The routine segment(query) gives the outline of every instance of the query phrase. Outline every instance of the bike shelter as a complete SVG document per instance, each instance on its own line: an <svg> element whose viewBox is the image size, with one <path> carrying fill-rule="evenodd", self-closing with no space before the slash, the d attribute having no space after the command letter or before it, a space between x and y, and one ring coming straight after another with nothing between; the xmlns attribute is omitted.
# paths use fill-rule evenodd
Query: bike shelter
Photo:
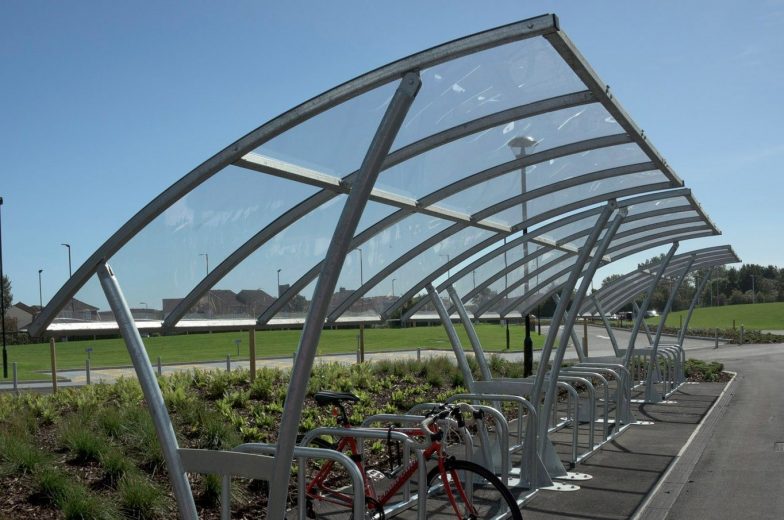
<svg viewBox="0 0 784 520"><path fill-rule="evenodd" d="M404 310L424 290L448 332L473 397L491 403L508 400L524 408L530 422L507 447L499 438L500 470L531 491L551 483L553 477L569 477L548 439L557 389L585 383L594 393L591 416L600 400L589 378L599 381L606 408L613 389L618 410L628 406L626 370L633 347L628 348L623 363L588 364L568 372L560 369L570 334L551 327L542 353L541 370L525 381L493 380L485 361L480 362L483 380L473 381L440 292L449 291L448 306L457 310L467 331L472 319L519 319L544 299L561 294L552 322L571 332L595 271L602 265L662 245L720 234L690 193L564 33L555 15L543 15L454 40L380 67L310 99L248 133L172 184L108 238L70 277L28 328L32 336L123 334L161 443L181 519L197 517L187 472L215 473L224 476L224 519L230 515L229 485L232 474L270 482L268 517L284 518L292 461L326 457L346 466L356 487L363 478L347 458L330 450L295 445L307 384L323 327L383 322L400 315L403 323L424 308L426 298ZM175 334L198 331L251 330L277 327L302 327L276 444L243 445L232 451L191 450L179 447L141 334ZM422 488L399 510L425 518ZM111 311L78 312L68 305L74 298L103 304ZM160 314L130 308L127 302L161 300ZM515 473L505 452L511 451L524 457ZM488 289L495 294L469 309L465 306ZM484 359L475 333L471 340L477 360ZM624 409L614 419L627 426L630 414ZM578 422L580 399L574 394L573 421ZM487 438L482 446L486 464L492 459ZM597 449L592 428L587 449ZM361 515L363 503L355 502L355 515ZM601 419L610 424L608 408Z"/></svg>

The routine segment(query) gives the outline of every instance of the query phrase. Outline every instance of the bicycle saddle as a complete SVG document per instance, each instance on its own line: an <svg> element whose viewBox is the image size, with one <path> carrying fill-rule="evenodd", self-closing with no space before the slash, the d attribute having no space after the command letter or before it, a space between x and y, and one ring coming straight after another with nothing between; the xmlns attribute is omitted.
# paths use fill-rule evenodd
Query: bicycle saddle
<svg viewBox="0 0 784 520"><path fill-rule="evenodd" d="M357 396L351 393L347 392L320 391L313 395L318 406L335 405L339 405L344 401L357 402L360 400Z"/></svg>

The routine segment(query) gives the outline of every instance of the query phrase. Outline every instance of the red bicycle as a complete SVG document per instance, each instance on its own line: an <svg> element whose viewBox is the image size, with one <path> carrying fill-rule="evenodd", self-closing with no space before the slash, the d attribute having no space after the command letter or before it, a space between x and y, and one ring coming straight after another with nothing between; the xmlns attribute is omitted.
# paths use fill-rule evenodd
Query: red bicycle
<svg viewBox="0 0 784 520"><path fill-rule="evenodd" d="M452 429L464 434L468 432L464 414L468 414L476 420L483 413L465 402L438 406L415 427L394 429L411 437L425 439L416 443L417 450L421 448L423 461L436 461L427 474L427 518L490 519L508 518L522 520L522 515L510 491L490 470L470 461L457 459L446 452L446 440ZM385 508L409 481L417 475L420 463L417 458L387 474L389 486L379 493L375 487L381 471L366 469L357 439L347 432L334 444L319 436L313 439L312 446L333 449L347 453L358 466L363 476L366 518L380 520L385 519ZM308 518L323 519L353 518L352 511L354 496L332 461L325 461L306 484L306 510ZM319 406L332 406L340 428L350 430L351 426L344 406L344 402L356 402L360 399L351 393L319 392L314 397Z"/></svg>

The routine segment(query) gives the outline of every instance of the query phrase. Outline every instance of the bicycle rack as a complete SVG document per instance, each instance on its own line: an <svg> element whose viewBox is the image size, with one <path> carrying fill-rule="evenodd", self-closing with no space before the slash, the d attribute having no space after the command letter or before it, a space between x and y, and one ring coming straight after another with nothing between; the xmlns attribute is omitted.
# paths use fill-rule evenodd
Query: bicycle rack
<svg viewBox="0 0 784 520"><path fill-rule="evenodd" d="M364 490L362 476L357 465L344 453L329 449L299 446L294 449L294 456L301 468L305 466L305 460L312 459L328 459L340 463L347 471L351 479L353 489ZM260 443L247 443L234 447L233 452L244 454L252 454L275 455L277 446ZM230 479L224 475L222 482L222 511L221 520L230 520ZM301 471L298 475L298 520L307 520L305 508L304 485L304 475ZM365 510L364 492L354 494L353 514L355 518L364 518Z"/></svg>
<svg viewBox="0 0 784 520"><path fill-rule="evenodd" d="M423 454L423 450L417 447L409 436L400 432L369 428L320 427L306 432L299 445L306 445L319 435L328 435L338 437L351 437L359 439L381 439L385 440L389 438L403 442L407 448L404 452L404 462L408 464L410 452L415 453L418 460L418 485L417 494L412 496L408 485L403 487L404 498L401 502L385 507L385 514L392 516L404 510L417 506L417 520L426 520L427 479L427 469ZM305 488L305 476L303 472L298 472L298 479L300 520L304 520ZM364 509L364 493L362 493L362 500Z"/></svg>

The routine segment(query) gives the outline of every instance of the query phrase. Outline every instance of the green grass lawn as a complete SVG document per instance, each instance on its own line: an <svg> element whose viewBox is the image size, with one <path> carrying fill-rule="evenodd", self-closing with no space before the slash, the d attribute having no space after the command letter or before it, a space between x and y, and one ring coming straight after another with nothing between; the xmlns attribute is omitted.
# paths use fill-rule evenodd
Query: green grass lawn
<svg viewBox="0 0 784 520"><path fill-rule="evenodd" d="M223 332L218 333L152 337L144 339L150 359L155 363L159 355L163 364L225 360L227 353L234 359L248 359L248 332ZM91 347L91 368L126 366L131 364L125 345L121 338L79 341L58 342L56 346L58 370L75 369L85 369L86 349ZM381 328L365 328L365 352L397 350L411 350L419 347L429 349L451 349L444 327L439 326L427 327L421 326L403 329ZM38 372L51 370L49 344L9 345L9 364L16 361L19 380L41 379L48 377ZM268 330L256 332L256 357L271 357L290 356L296 348L300 335L300 330ZM317 354L355 353L358 343L359 329L323 330ZM506 343L505 327L491 324L479 324L476 329L485 351L505 351ZM522 325L510 325L510 343L513 350L521 350L524 331ZM470 350L470 344L463 328L456 326L464 348ZM540 348L546 336L539 336L533 331L534 348ZM235 340L241 340L238 357Z"/></svg>
<svg viewBox="0 0 784 520"><path fill-rule="evenodd" d="M773 303L765 303L696 308L689 323L689 329L729 329L733 327L733 319L737 328L744 324L745 329L760 330L784 330L784 302L777 302ZM670 313L665 324L670 327L677 327L685 317L687 311ZM658 318L652 318L647 321L652 324L658 324Z"/></svg>

